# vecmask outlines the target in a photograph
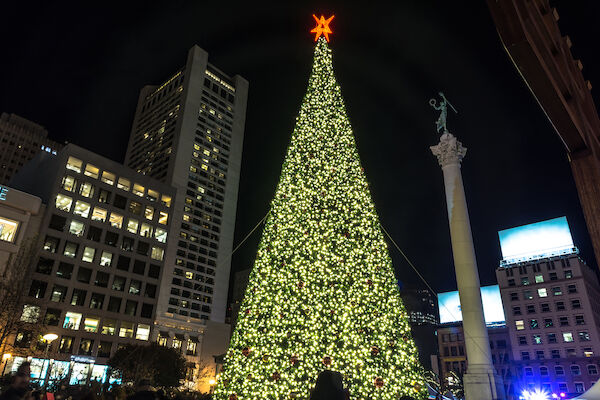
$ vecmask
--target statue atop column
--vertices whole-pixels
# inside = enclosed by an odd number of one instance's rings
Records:
[[[450,132],[447,129],[447,112],[448,106],[456,113],[458,114],[457,110],[453,106],[446,98],[443,92],[438,92],[441,99],[438,104],[435,98],[430,99],[429,104],[436,110],[441,112],[436,122],[436,126],[437,132],[442,134]]]

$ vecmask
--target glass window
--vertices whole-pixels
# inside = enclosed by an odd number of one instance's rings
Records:
[[[153,230],[152,226],[146,223],[142,223],[141,226],[140,235],[144,237],[151,237],[152,235]]]
[[[74,337],[66,336],[62,336],[59,345],[59,352],[62,353],[70,353],[72,350],[74,339]]]
[[[130,212],[136,215],[141,215],[143,210],[143,208],[142,204],[134,201],[131,201],[129,204],[129,212]]]
[[[61,310],[59,309],[48,308],[46,311],[46,314],[44,318],[44,324],[51,326],[58,326],[59,324],[60,319],[61,315]]]
[[[585,390],[585,386],[583,382],[574,382],[575,390],[575,392],[579,393],[583,393]]]
[[[136,339],[141,340],[147,340],[149,339],[150,331],[150,326],[145,324],[138,324],[138,325],[136,333]]]
[[[524,330],[524,321],[522,320],[517,320],[515,321],[516,329],[519,330]]]
[[[54,285],[51,295],[50,300],[53,302],[64,302],[66,295],[67,291],[67,287],[59,285]]]
[[[113,280],[112,289],[118,291],[124,291],[126,279],[125,277],[115,276],[114,276]]]
[[[112,263],[113,254],[109,252],[103,250],[100,261],[100,265],[103,266],[110,267]]]
[[[107,171],[103,171],[101,181],[110,185],[114,185],[115,180],[116,178],[115,174],[111,173]]]
[[[114,212],[110,214],[110,218],[109,221],[112,227],[119,228],[119,229],[122,228],[123,220],[123,216]]]
[[[83,236],[85,228],[85,226],[82,222],[74,220],[72,220],[69,226],[69,233],[79,237]]]
[[[571,374],[574,375],[581,375],[580,367],[577,365],[572,365],[570,366]]]
[[[130,284],[128,292],[130,294],[139,295],[141,291],[141,288],[142,282],[138,280],[132,279],[130,280]]]
[[[91,269],[79,266],[77,274],[77,281],[79,282],[86,283],[86,284],[90,282],[92,271]]]
[[[557,338],[555,333],[549,333],[548,336],[548,342],[551,343],[557,343]]]
[[[69,329],[78,330],[79,328],[82,317],[82,314],[68,311],[66,314],[63,325],[64,330],[65,329]]]
[[[70,305],[80,306],[84,306],[87,294],[86,290],[79,289],[73,289],[71,301]]]
[[[151,220],[153,219],[154,215],[154,208],[151,206],[145,206],[145,209],[144,214],[146,219]]]
[[[531,329],[535,329],[539,328],[539,324],[537,319],[531,319],[530,322],[530,327]]]
[[[152,247],[151,258],[155,260],[163,260],[164,255],[164,251],[162,248],[158,247]]]
[[[28,295],[30,297],[41,299],[45,297],[45,293],[47,288],[47,282],[43,281],[35,280],[33,280],[30,287]]]
[[[72,273],[74,268],[73,264],[66,263],[64,262],[60,262],[58,267],[57,269],[56,276],[62,278],[67,279],[71,279]]]
[[[65,190],[71,192],[75,192],[77,182],[75,178],[71,176],[67,175],[65,176],[64,176],[61,183],[61,187]]]
[[[539,335],[533,335],[533,344],[542,344],[542,339],[541,335],[537,334]]]
[[[109,191],[102,189],[100,189],[98,200],[99,203],[109,203],[110,201],[110,197],[111,193]]]
[[[545,288],[539,288],[538,291],[538,295],[540,298],[547,297],[547,289]]]
[[[96,277],[94,283],[95,286],[104,287],[104,288],[108,287],[109,278],[110,274],[104,272],[98,271],[96,271]]]
[[[596,365],[592,364],[591,364],[587,366],[589,376],[590,375],[596,375],[598,374],[598,370]]]
[[[90,208],[90,204],[81,201],[77,201],[73,212],[74,214],[79,215],[85,218],[89,217]]]
[[[580,331],[579,333],[578,331],[579,340],[582,341],[588,341],[592,340],[590,338],[589,332],[585,331]]]
[[[171,203],[171,197],[166,195],[162,195],[161,202],[161,203],[167,207],[170,207]]]
[[[565,332],[561,335],[563,335],[563,341],[566,342],[572,342],[574,341],[573,336],[571,332]]]
[[[134,324],[130,322],[122,321],[121,324],[119,331],[119,336],[121,337],[125,337],[132,338],[133,336]]]
[[[89,262],[93,262],[95,254],[96,249],[86,246],[85,245],[82,257],[82,261]]]
[[[554,367],[555,371],[555,374],[558,375],[564,375],[564,368],[561,366],[556,366]]]
[[[109,358],[111,353],[112,344],[113,343],[104,341],[100,341],[99,344],[97,354],[98,357],[104,357]]]
[[[524,299],[529,300],[533,299],[533,295],[531,290],[527,290],[525,291],[524,292]]]
[[[40,316],[40,307],[38,306],[33,305],[29,305],[25,304],[27,305],[23,305],[23,309],[20,321],[29,323],[33,323],[37,322]]]
[[[114,335],[116,330],[116,321],[113,319],[103,319],[102,328],[101,333],[107,335]]]
[[[119,235],[116,233],[108,231],[106,234],[105,239],[105,244],[109,245],[110,246],[115,247],[119,239]]]
[[[67,212],[69,212],[72,204],[73,200],[72,198],[61,194],[56,195],[55,203],[55,207],[60,210]]]
[[[66,166],[66,168],[74,171],[80,174],[82,166],[82,161],[78,159],[73,157],[69,157]]]
[[[127,191],[131,190],[130,189],[131,183],[129,180],[122,177],[120,177],[117,182],[117,188]]]
[[[137,311],[138,302],[131,300],[127,300],[125,306],[125,313],[126,315],[135,316],[135,315]]]
[[[119,313],[120,312],[121,304],[122,299],[117,297],[110,296],[108,305],[107,310],[111,312]]]
[[[98,330],[100,322],[99,318],[89,316],[85,318],[84,323],[84,329],[86,332],[90,332],[94,333],[98,332]]]
[[[168,222],[168,213],[164,212],[165,211],[160,211],[159,216],[158,222],[161,224],[166,225]]]
[[[539,274],[537,275],[535,275],[535,283],[542,283],[544,282],[543,275]]]
[[[92,184],[88,182],[85,182],[81,184],[79,192],[83,197],[91,198],[92,197],[94,192],[94,188]]]
[[[166,243],[167,237],[167,231],[163,229],[160,228],[156,228],[155,233],[155,237],[158,241],[162,243]]]
[[[82,338],[81,340],[80,338],[80,343],[78,353],[80,355],[91,355],[92,353],[93,345],[94,341],[95,340]]]
[[[127,224],[127,231],[131,233],[137,233],[138,228],[139,224],[138,220],[130,218],[129,217]]]
[[[562,291],[561,287],[552,287],[552,289],[553,295],[557,296],[558,295],[562,295]]]
[[[5,242],[14,243],[16,239],[19,226],[20,222],[11,219],[5,218],[0,217],[0,240]],[[46,245],[44,248],[46,249]]]
[[[544,325],[546,328],[553,327],[553,320],[551,318],[547,318],[545,319],[544,320]]]
[[[91,309],[102,309],[103,304],[105,296],[105,295],[97,293],[92,293],[90,303],[90,305],[89,305]]]
[[[141,197],[145,196],[144,195],[145,189],[142,185],[135,183],[134,183],[132,192],[137,195]]]
[[[97,207],[95,207],[93,211],[91,219],[95,221],[99,221],[104,222],[106,221],[107,213],[108,212],[104,209]]]
[[[87,164],[84,173],[84,175],[91,177],[95,179],[98,179],[99,175],[99,169],[93,165],[91,164]]]
[[[157,191],[150,189],[148,189],[148,193],[147,198],[151,201],[158,201],[159,197],[159,193]]]

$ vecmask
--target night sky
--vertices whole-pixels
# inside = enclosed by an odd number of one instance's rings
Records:
[[[0,65],[0,111],[18,114],[45,126],[53,139],[71,142],[121,162],[124,157],[139,91],[143,85],[161,83],[185,62],[187,51],[195,43],[209,52],[209,61],[230,75],[241,74],[250,84],[235,244],[239,242],[266,213],[277,184],[283,158],[307,84],[312,61],[312,13],[335,14],[330,44],[334,54],[334,64],[380,220],[436,291],[455,290],[455,283],[441,169],[428,148],[439,140],[434,125],[437,115],[427,102],[441,89],[460,113],[449,117],[449,129],[469,148],[462,166],[482,284],[493,284],[500,255],[497,230],[566,215],[583,258],[596,265],[566,154],[560,141],[509,60],[498,37],[485,1],[404,1],[396,2],[363,2],[361,7],[342,2],[315,1],[274,3],[244,2],[233,8],[231,2],[203,1],[43,3],[9,2],[3,5],[0,35],[2,58]],[[561,31],[572,38],[574,57],[582,60],[585,77],[600,88],[600,65],[596,41],[600,34],[600,2],[563,0],[551,2],[559,10]],[[233,257],[234,270],[251,267],[260,235],[258,230]],[[409,283],[418,281],[415,274],[395,250],[391,249],[398,278]]]

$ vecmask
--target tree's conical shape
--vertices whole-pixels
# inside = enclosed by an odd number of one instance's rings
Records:
[[[341,372],[352,399],[396,399],[407,393],[420,399],[426,396],[422,370],[411,334],[406,313],[398,291],[391,261],[360,161],[340,90],[334,75],[331,51],[323,37],[316,44],[313,69],[284,163],[280,180],[265,227],[238,320],[215,393],[216,400],[308,399],[319,371],[329,369]]]

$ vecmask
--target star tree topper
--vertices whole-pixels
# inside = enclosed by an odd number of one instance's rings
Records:
[[[335,16],[333,15],[327,19],[322,15],[319,19],[313,13],[313,17],[318,25],[309,32],[315,33],[315,42],[322,34],[329,43],[329,38],[328,34],[334,32],[329,28],[329,24]]]

